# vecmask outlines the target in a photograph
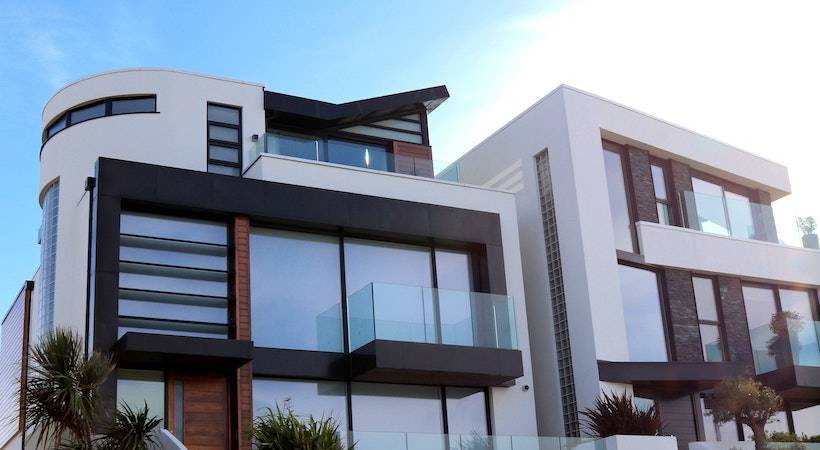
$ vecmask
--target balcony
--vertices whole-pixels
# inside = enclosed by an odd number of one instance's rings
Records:
[[[723,195],[715,195],[698,192],[685,191],[681,195],[681,208],[687,228],[714,234],[742,239],[772,242],[778,242],[772,207],[768,205],[750,202],[748,198],[726,191]]]
[[[354,443],[357,450],[568,450],[572,449],[583,450],[597,450],[606,448],[604,442],[589,438],[526,436],[488,436],[472,434],[448,434],[377,432],[367,432],[353,431],[350,436],[350,440]]]
[[[785,397],[793,397],[803,400],[812,399],[820,402],[820,322],[789,319],[751,329],[750,334],[756,375],[767,384],[785,392]]]
[[[323,162],[367,169],[438,179],[455,182],[459,182],[459,174],[457,168],[451,167],[448,163],[405,155],[397,155],[388,151],[384,146],[348,141],[321,138],[276,132],[269,132],[260,137],[251,150],[251,162],[262,154],[268,154]]]
[[[501,295],[379,283],[372,283],[348,297],[349,336],[354,378],[361,381],[373,381],[430,384],[451,384],[467,386],[491,386],[506,383],[523,375],[521,352],[517,350],[517,334],[512,297]]]

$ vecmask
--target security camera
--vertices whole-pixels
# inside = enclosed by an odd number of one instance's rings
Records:
[[[530,386],[528,385],[523,385],[522,388],[523,392],[524,390],[525,392],[530,390]]]

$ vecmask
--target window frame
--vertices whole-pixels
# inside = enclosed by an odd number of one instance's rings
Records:
[[[756,203],[756,198],[754,189],[746,187],[730,181],[694,169],[690,169],[690,181],[692,185],[695,178],[721,187],[721,198],[723,206],[724,216],[727,225],[728,237],[734,237],[727,201],[725,193],[727,192],[747,198],[750,204],[750,209],[752,204]],[[750,210],[753,222],[755,222],[754,215],[754,211]],[[759,230],[754,230],[756,235],[759,233]],[[700,228],[700,224],[698,224],[698,229]]]
[[[54,117],[44,128],[42,132],[42,142],[43,146],[49,140],[61,132],[70,127],[77,124],[106,117],[133,114],[157,114],[157,94],[137,94],[135,95],[127,95],[115,96],[97,99],[76,105],[62,112]],[[139,99],[154,99],[154,104],[153,111],[139,111],[112,113],[112,102],[124,100],[137,100]],[[105,110],[103,115],[75,122],[71,119],[71,114],[77,111],[96,106],[105,104]],[[63,119],[65,120],[64,127],[49,136],[48,133],[51,128]]]
[[[676,202],[672,200],[677,196],[670,178],[671,171],[669,161],[650,155],[650,173],[652,176],[653,193],[655,197],[656,204],[661,203],[666,205],[669,217],[669,226],[677,226],[679,222],[678,219],[678,210]],[[660,199],[654,191],[654,176],[651,170],[653,166],[659,167],[663,174],[664,180],[664,185],[667,195],[667,199]],[[660,223],[660,217],[658,217],[658,223]]]
[[[243,108],[240,106],[208,101],[206,105],[206,172],[213,173],[209,169],[211,165],[215,165],[237,169],[237,176],[242,177],[243,157],[243,147],[242,143],[243,139],[242,125],[243,121]],[[237,110],[238,114],[238,124],[231,124],[223,122],[213,121],[208,117],[208,110],[210,106],[215,106]],[[237,162],[235,163],[219,159],[212,158],[210,149],[212,145],[229,148],[236,149],[237,153]],[[212,138],[210,131],[212,126],[235,129],[237,132],[237,142],[233,142]]]
[[[632,241],[632,251],[626,253],[640,254],[640,250],[638,241],[637,228],[635,224],[637,221],[637,212],[636,197],[634,187],[632,183],[631,171],[629,165],[629,157],[626,146],[602,139],[602,151],[610,151],[618,154],[620,158],[622,173],[624,184],[628,214],[630,221],[630,230]],[[615,248],[616,252],[625,250]]]
[[[658,287],[659,305],[662,325],[667,355],[667,362],[672,362],[677,361],[677,355],[670,339],[671,325],[671,319],[669,312],[668,302],[666,296],[666,292],[667,283],[663,271],[658,268],[619,257],[617,260],[617,265],[622,265],[651,272],[655,274]]]
[[[693,293],[695,297],[695,302],[696,316],[699,327],[699,339],[701,342],[701,349],[704,350],[703,339],[700,329],[700,325],[710,325],[717,326],[721,345],[720,348],[722,355],[722,362],[730,362],[730,357],[726,340],[725,320],[723,312],[722,300],[720,296],[720,291],[717,278],[713,276],[696,273],[691,274],[693,289]],[[706,279],[710,280],[715,301],[715,305],[717,316],[717,321],[706,319],[701,319],[697,304],[696,292],[694,290],[694,278]],[[704,355],[704,362],[707,362],[705,354]]]

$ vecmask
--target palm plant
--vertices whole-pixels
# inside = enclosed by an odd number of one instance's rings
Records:
[[[584,418],[584,423],[593,437],[603,438],[619,434],[630,435],[644,435],[655,436],[660,434],[662,425],[659,413],[656,407],[652,405],[645,409],[639,409],[634,405],[632,396],[624,392],[620,394],[613,393],[609,394],[605,393],[597,399],[593,407],[580,413]]]
[[[354,446],[346,447],[339,433],[339,426],[332,417],[316,419],[310,415],[303,421],[293,412],[291,407],[286,404],[283,411],[277,403],[275,412],[269,408],[265,414],[254,419],[252,430],[252,436],[257,450],[280,450],[289,449],[312,450],[353,450]]]
[[[78,334],[66,329],[57,328],[48,334],[37,344],[31,348],[30,371],[24,393],[26,402],[26,428],[37,431],[36,447],[40,447],[51,443],[56,446],[62,444],[64,440],[69,439],[87,448],[92,447],[92,432],[96,415],[99,388],[105,381],[113,369],[110,357],[96,352],[84,358],[82,339]]]
[[[101,438],[95,441],[95,447],[101,450],[147,450],[160,447],[155,434],[161,421],[158,417],[149,415],[147,403],[142,407],[134,410],[127,403],[122,403],[120,408],[114,414],[112,422]]]

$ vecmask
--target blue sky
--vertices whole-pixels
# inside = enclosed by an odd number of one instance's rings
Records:
[[[795,194],[784,203],[785,218],[812,213],[819,216],[817,168],[816,106],[820,101],[816,47],[820,34],[812,19],[819,16],[816,5],[786,0],[773,9],[770,4],[730,0],[715,2],[703,0],[659,2],[653,0],[477,1],[310,1],[228,2],[222,1],[56,2],[5,0],[0,11],[0,132],[0,165],[4,168],[0,183],[0,242],[4,251],[0,263],[0,308],[4,309],[38,265],[39,249],[35,242],[41,214],[37,199],[41,108],[60,85],[91,73],[133,66],[169,67],[264,83],[269,90],[337,102],[444,84],[448,85],[452,97],[431,115],[431,139],[437,159],[453,160],[563,81],[670,120],[790,166]]]

